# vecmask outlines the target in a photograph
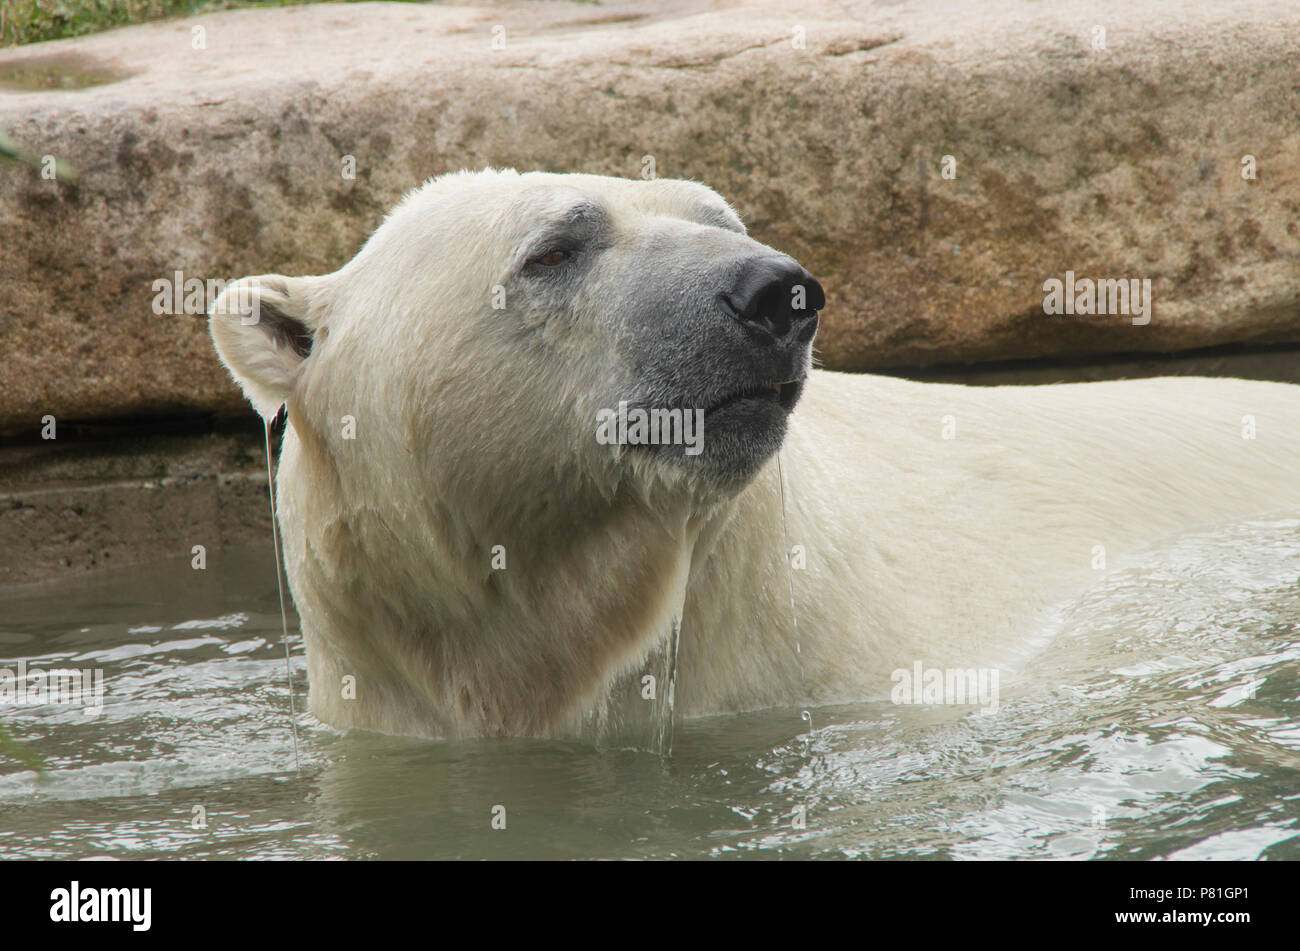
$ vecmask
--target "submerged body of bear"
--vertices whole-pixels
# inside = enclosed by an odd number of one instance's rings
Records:
[[[215,305],[211,328],[221,357],[264,417],[289,406],[277,487],[286,568],[306,639],[312,712],[331,725],[433,736],[572,734],[611,691],[676,629],[676,710],[685,715],[888,696],[896,668],[1015,666],[1046,609],[1086,587],[1103,565],[1187,528],[1300,506],[1300,387],[1232,380],[1168,379],[1049,386],[974,388],[809,370],[821,288],[795,261],[750,239],[729,206],[696,183],[487,171],[441,177],[410,195],[347,266],[325,277],[254,277],[234,284]],[[601,420],[627,408],[699,414],[703,438],[685,444],[597,438]]]

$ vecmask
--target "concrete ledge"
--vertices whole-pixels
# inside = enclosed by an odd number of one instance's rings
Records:
[[[40,444],[0,449],[0,577],[0,586],[46,580],[90,570],[190,553],[199,544],[210,554],[235,543],[270,539],[271,526],[264,449],[256,435],[207,435],[197,436],[143,436],[105,442]]]

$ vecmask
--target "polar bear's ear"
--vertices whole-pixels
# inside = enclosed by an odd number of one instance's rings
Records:
[[[292,391],[301,366],[311,352],[315,329],[311,307],[316,278],[263,275],[241,279],[229,285],[211,305],[209,327],[219,356],[257,412],[268,420],[273,419]]]

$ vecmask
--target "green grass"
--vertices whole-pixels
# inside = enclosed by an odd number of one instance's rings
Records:
[[[187,16],[210,11],[257,7],[277,7],[303,4],[312,0],[0,0],[0,48],[91,34],[116,27],[172,17]]]

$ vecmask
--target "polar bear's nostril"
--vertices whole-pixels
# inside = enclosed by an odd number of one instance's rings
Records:
[[[747,261],[732,289],[719,295],[719,300],[725,311],[759,342],[770,345],[805,344],[811,340],[817,325],[817,313],[825,304],[823,288],[811,274],[790,257],[767,256]]]

